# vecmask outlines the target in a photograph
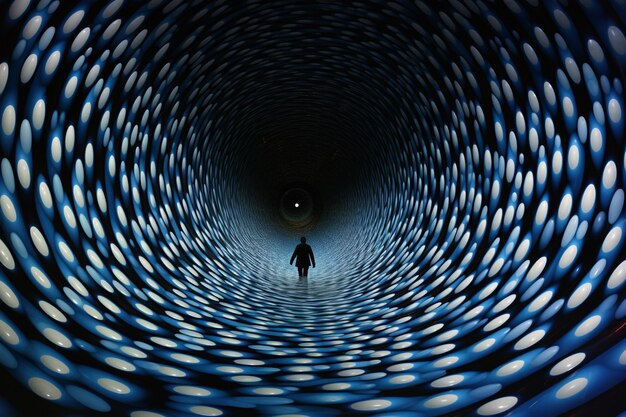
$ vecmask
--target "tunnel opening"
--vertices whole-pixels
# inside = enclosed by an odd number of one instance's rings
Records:
[[[312,190],[311,186],[305,183],[295,183],[288,185],[281,194],[277,204],[277,208],[283,221],[283,224],[287,229],[303,233],[310,231],[315,225],[319,216],[323,214],[322,203],[317,193]]]
[[[0,360],[4,393],[19,385],[14,399],[4,394],[0,414],[17,415],[117,414],[138,417],[213,415],[412,417],[418,415],[557,415],[602,409],[611,415],[622,411],[616,398],[626,374],[624,331],[626,264],[623,214],[625,169],[623,88],[626,47],[624,1],[421,1],[303,2],[249,1],[236,4],[225,1],[74,2],[14,0],[0,9],[0,121]],[[302,234],[313,247],[318,265],[301,281],[288,259]]]

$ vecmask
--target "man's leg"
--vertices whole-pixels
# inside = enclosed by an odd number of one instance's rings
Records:
[[[307,277],[308,275],[308,271],[309,267],[308,266],[304,266],[303,269],[303,277]]]
[[[298,267],[298,273],[299,277],[302,277],[303,275],[303,267],[299,266]]]

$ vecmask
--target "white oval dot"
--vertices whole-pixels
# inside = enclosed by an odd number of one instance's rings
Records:
[[[378,410],[387,408],[393,404],[387,400],[364,400],[366,401],[361,401],[354,403],[351,407],[356,410],[361,411],[365,411]]]
[[[61,159],[62,153],[62,149],[60,140],[58,137],[54,137],[51,143],[51,154],[54,161],[58,163]]]
[[[44,237],[40,230],[33,225],[30,229],[30,235],[35,247],[42,256],[48,256],[49,252],[48,246]]]
[[[583,322],[576,328],[575,333],[576,337],[581,337],[593,331],[600,323],[602,319],[600,315],[595,315],[590,317]]]
[[[626,38],[623,33],[618,27],[614,26],[609,26],[608,31],[609,41],[614,50],[619,54],[622,55],[626,54]]]
[[[51,283],[47,275],[40,269],[34,266],[32,266],[30,272],[31,270],[31,274],[35,280],[38,284],[45,288],[49,288],[51,287]]]
[[[41,182],[39,186],[39,192],[41,200],[45,207],[49,209],[52,208],[52,196],[50,191],[46,183],[45,182]]]
[[[603,143],[603,138],[601,130],[597,128],[595,128],[591,130],[590,141],[591,148],[594,152],[598,152],[601,150]]]
[[[489,348],[494,344],[496,340],[495,339],[490,337],[480,342],[474,346],[472,350],[475,352],[481,352]]]
[[[322,386],[322,389],[327,390],[344,390],[350,388],[350,384],[346,383],[329,383],[331,384],[326,384]]]
[[[573,396],[577,394],[583,390],[587,386],[588,382],[587,378],[581,377],[582,378],[577,378],[567,383],[560,388],[556,393],[556,398],[561,399],[565,399]]]
[[[15,208],[11,199],[7,195],[2,195],[0,198],[0,207],[6,219],[10,222],[15,222],[17,218],[17,214]]]
[[[588,213],[594,207],[596,198],[596,191],[594,185],[590,184],[586,188],[583,194],[581,205],[581,209],[584,213]]]
[[[66,152],[72,152],[74,148],[75,140],[75,130],[72,124],[67,128],[65,136],[65,146]]]
[[[65,363],[58,359],[52,356],[48,355],[43,355],[40,359],[43,365],[54,372],[61,374],[66,374],[70,372],[69,367]]]
[[[519,371],[524,366],[525,362],[522,360],[515,360],[501,367],[496,373],[496,375],[501,377],[510,375]]]
[[[621,262],[612,273],[607,283],[607,287],[610,289],[616,288],[622,285],[626,279],[626,261]],[[0,255],[2,254],[1,245],[0,246]],[[0,244],[2,243],[0,240]]]
[[[222,411],[213,407],[205,406],[191,406],[190,411],[197,415],[204,416],[220,416],[224,413]]]
[[[570,371],[580,364],[586,357],[585,353],[581,352],[574,354],[567,357],[558,362],[550,371],[550,375],[555,376],[563,374]]]
[[[58,243],[58,247],[61,254],[68,262],[73,262],[75,259],[74,255],[70,248],[65,242],[62,241]]]
[[[43,126],[45,119],[45,102],[43,99],[39,99],[36,103],[33,110],[33,116],[32,118],[33,126],[36,130],[40,130]]]
[[[178,386],[174,388],[174,391],[181,394],[192,396],[208,396],[210,395],[210,391],[204,388],[193,386]]]
[[[47,60],[44,68],[46,75],[51,75],[57,68],[60,61],[61,55],[59,51],[56,51],[51,54]]]
[[[14,0],[9,8],[9,17],[14,20],[20,17],[26,10],[30,4],[30,0]]]
[[[463,375],[450,375],[438,379],[432,382],[431,385],[432,386],[436,388],[444,388],[452,386],[457,384],[461,382],[465,379]]]
[[[64,348],[68,348],[72,346],[72,342],[62,333],[54,329],[50,328],[43,329],[44,336],[53,343],[59,346]]]
[[[72,43],[70,48],[72,52],[76,52],[78,51],[84,46],[88,39],[90,34],[90,29],[88,28],[84,28],[77,34],[73,42]]]
[[[284,390],[278,388],[268,387],[262,387],[254,389],[254,393],[261,395],[279,395],[284,393]]]
[[[570,297],[567,303],[567,308],[575,308],[582,304],[587,298],[591,292],[592,286],[589,282],[578,287]]]
[[[14,131],[16,122],[16,118],[15,109],[11,104],[4,109],[2,116],[2,130],[5,135],[11,135]]]
[[[532,332],[528,334],[519,340],[514,346],[514,350],[521,350],[526,349],[534,345],[544,337],[546,333],[544,329],[540,329]]]
[[[423,405],[428,408],[440,408],[445,407],[454,403],[458,400],[458,396],[454,394],[444,394],[432,398],[428,400]]]
[[[24,189],[29,188],[31,179],[30,168],[28,164],[24,159],[20,159],[17,164],[17,169],[18,179],[21,185]]]
[[[122,395],[130,393],[130,388],[126,385],[119,381],[109,378],[100,378],[96,381],[100,386],[109,391],[118,394],[122,394]]]
[[[0,338],[7,343],[11,345],[17,345],[20,341],[19,337],[15,331],[9,324],[2,320],[0,320]]]
[[[9,249],[5,243],[0,238],[0,263],[6,268],[12,271],[15,267],[15,262],[10,250]]]
[[[130,417],[167,417],[162,414],[153,412],[140,410],[141,411],[135,411],[130,413]]]
[[[486,403],[477,409],[477,412],[479,415],[488,416],[499,414],[509,410],[516,405],[518,401],[517,397],[511,396],[507,396],[496,399]]]
[[[612,228],[606,236],[603,242],[601,247],[603,252],[607,253],[613,251],[618,245],[622,237],[622,231],[621,227],[617,226]]]
[[[588,40],[587,45],[589,52],[593,60],[599,63],[604,61],[604,53],[599,43],[592,39]]]
[[[4,282],[0,281],[0,299],[8,306],[13,309],[18,308],[20,304],[19,300],[11,288],[7,286]],[[0,239],[0,245],[2,242]]]
[[[85,14],[84,10],[79,10],[75,12],[66,20],[66,21],[63,26],[63,31],[66,35],[76,29],[82,20]]]
[[[71,98],[74,94],[76,90],[78,83],[78,79],[76,76],[72,76],[68,81],[65,87],[64,94],[66,98]]]
[[[6,86],[7,80],[8,80],[9,68],[7,63],[3,62],[4,63],[0,63],[0,94],[2,94],[3,93]]]
[[[616,165],[613,161],[609,161],[606,165],[602,177],[602,183],[605,189],[609,189],[613,187],[615,183],[617,176],[617,170]]]
[[[390,378],[389,382],[393,384],[405,384],[413,382],[416,378],[412,375],[400,375]]]
[[[615,99],[611,99],[609,102],[608,107],[609,119],[614,123],[618,123],[621,121],[622,117],[622,111],[620,103]]]
[[[53,305],[46,301],[42,300],[40,302],[39,300],[39,305],[43,311],[56,321],[63,322],[67,322],[67,319],[65,315],[57,308]]]
[[[121,359],[112,357],[105,358],[105,362],[112,367],[120,370],[128,372],[132,372],[136,370],[136,366],[131,363]]]
[[[564,252],[559,260],[558,264],[559,268],[565,268],[571,265],[575,259],[577,255],[578,251],[578,248],[574,245],[570,245]]]
[[[45,379],[37,377],[33,377],[28,380],[28,385],[33,392],[39,396],[45,399],[50,400],[56,400],[62,397],[61,392],[57,386],[53,384],[49,381]]]
[[[35,54],[31,54],[25,61],[22,67],[20,75],[20,79],[22,83],[26,83],[30,81],[35,71],[37,64],[38,60],[38,56]]]

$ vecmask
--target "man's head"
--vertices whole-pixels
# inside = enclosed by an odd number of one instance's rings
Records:
[[[302,242],[300,243],[306,243],[306,238],[305,237],[301,237],[300,241]]]

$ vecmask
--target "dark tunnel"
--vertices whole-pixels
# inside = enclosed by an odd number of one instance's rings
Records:
[[[626,52],[626,0],[270,1],[0,0],[0,416],[261,416],[284,417],[348,416],[405,417],[436,416],[616,416],[625,411],[626,373],[626,253],[624,91]],[[306,236],[318,263],[302,280],[288,260],[301,236]]]

